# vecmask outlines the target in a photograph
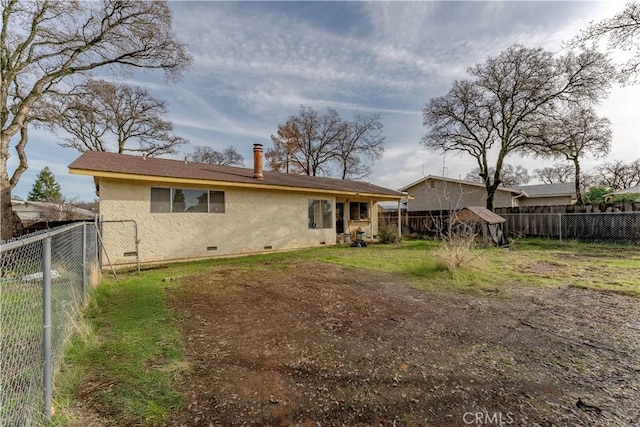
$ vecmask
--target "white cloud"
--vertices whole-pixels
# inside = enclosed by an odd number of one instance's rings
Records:
[[[618,2],[314,2],[173,2],[175,32],[187,42],[195,60],[192,69],[185,73],[183,83],[166,85],[158,74],[136,73],[130,78],[117,80],[146,88],[152,95],[167,101],[176,131],[196,145],[210,145],[220,148],[233,143],[246,158],[254,141],[268,143],[270,134],[303,104],[320,110],[333,106],[343,117],[380,112],[384,126],[387,149],[381,161],[375,165],[371,181],[396,189],[427,174],[443,174],[443,156],[423,150],[418,142],[425,131],[422,125],[421,109],[429,98],[446,94],[454,79],[466,78],[466,69],[514,43],[537,46],[556,51],[591,21],[611,16],[624,5]],[[637,107],[640,94],[636,88],[615,88],[610,99],[601,106],[600,113],[610,118],[614,127],[612,158],[640,157]],[[46,161],[58,176],[66,175],[66,167],[79,153],[59,149],[47,133],[32,132],[33,142],[29,144],[30,168],[23,181],[30,181]],[[449,177],[463,176],[476,165],[469,157],[446,156],[444,168]],[[544,164],[538,160],[509,158],[510,164],[524,163],[530,171]],[[78,177],[68,177],[80,183],[73,191],[86,185],[85,199],[92,199],[93,187]],[[586,169],[595,165],[596,160],[586,160]]]

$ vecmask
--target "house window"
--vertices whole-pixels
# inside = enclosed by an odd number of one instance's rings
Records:
[[[350,220],[365,220],[369,219],[369,210],[367,202],[350,202]]]
[[[431,189],[435,189],[435,183],[434,181],[430,181],[429,184],[429,185]]]
[[[333,227],[332,202],[331,200],[322,200],[308,199],[308,225],[310,229],[312,228],[325,229]]]
[[[171,211],[170,195],[171,191],[169,188],[151,188],[151,213],[167,213]]]
[[[167,188],[151,188],[151,213],[225,213],[224,192],[220,191],[213,191],[189,189]]]

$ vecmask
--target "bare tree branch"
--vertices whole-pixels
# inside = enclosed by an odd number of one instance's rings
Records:
[[[207,146],[197,146],[192,154],[187,156],[187,159],[192,162],[226,166],[244,166],[244,158],[239,154],[234,146],[230,145],[221,152]]]
[[[540,48],[532,49],[519,45],[513,45],[495,57],[490,57],[483,63],[470,67],[468,71],[473,80],[455,81],[447,95],[429,100],[423,111],[423,125],[429,129],[421,143],[429,150],[446,152],[451,151],[465,153],[476,159],[479,174],[487,189],[487,208],[492,209],[494,193],[502,182],[503,165],[506,157],[513,152],[528,153],[536,146],[545,143],[539,136],[538,131],[543,125],[568,105],[586,102],[597,102],[607,93],[612,76],[612,69],[606,57],[594,51],[585,51],[578,54],[569,53],[557,58]]]
[[[274,146],[266,152],[265,156],[272,170],[290,173],[302,173],[315,176],[319,173],[347,178],[360,178],[367,175],[372,162],[380,158],[384,149],[383,125],[378,115],[358,116],[352,121],[343,120],[334,109],[328,108],[326,114],[319,114],[310,107],[302,106],[298,115],[290,117],[287,122],[278,126],[277,135],[270,135]]]
[[[619,71],[619,77],[622,83],[636,83],[640,74],[640,4],[636,1],[629,1],[623,10],[612,17],[595,23],[593,22],[568,44],[573,47],[578,46],[584,46],[590,44],[597,44],[606,39],[608,50],[614,50],[631,51],[632,55],[625,64],[621,65]]]
[[[167,80],[178,79],[191,61],[184,45],[176,40],[171,27],[172,15],[165,1],[123,1],[104,0],[100,2],[0,0],[2,7],[2,24],[0,35],[0,179],[2,239],[11,237],[12,214],[10,200],[11,189],[17,185],[21,174],[27,166],[26,157],[19,156],[20,163],[11,179],[7,170],[10,143],[17,134],[22,134],[18,147],[26,145],[23,129],[33,120],[32,111],[49,93],[61,90],[68,77],[107,66],[117,70],[135,68],[164,70]]]

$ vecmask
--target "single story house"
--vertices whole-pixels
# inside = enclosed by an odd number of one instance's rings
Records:
[[[486,187],[481,183],[431,175],[400,188],[400,192],[407,192],[409,196],[407,207],[408,211],[456,210],[468,206],[486,206]],[[576,203],[574,183],[551,184],[509,187],[499,187],[494,196],[494,207],[566,205]]]
[[[632,187],[615,191],[609,194],[605,195],[605,202],[609,203],[617,196],[628,196],[635,197],[635,201],[640,201],[640,185]]]
[[[93,211],[75,206],[68,203],[62,203],[39,201],[29,201],[12,199],[12,208],[25,226],[40,222],[51,222],[73,220],[92,220],[97,215]]]
[[[377,202],[394,201],[399,205],[404,195],[400,192],[363,182],[263,171],[262,144],[254,144],[254,169],[193,163],[184,161],[91,151],[84,153],[69,166],[70,173],[93,176],[99,197],[101,221],[133,220],[137,225],[139,258],[141,263],[149,263],[279,251],[335,244],[338,236],[348,233],[354,237],[357,229],[363,230],[367,238],[376,239],[378,230]],[[129,259],[108,236],[103,236],[106,251],[113,264],[127,264]]]
[[[569,183],[545,184],[518,186],[514,188],[521,190],[521,195],[515,197],[517,200],[513,206],[544,206],[571,205],[577,203],[577,198],[574,181]]]

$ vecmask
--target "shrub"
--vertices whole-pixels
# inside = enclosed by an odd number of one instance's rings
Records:
[[[449,271],[453,272],[475,260],[479,255],[476,250],[477,234],[474,227],[466,225],[462,226],[458,225],[453,227],[445,234],[440,237],[442,247],[436,251],[436,256],[438,260],[446,265]]]
[[[379,242],[385,244],[396,243],[400,241],[400,240],[397,228],[397,224],[382,223],[379,227],[378,234],[378,238]]]

